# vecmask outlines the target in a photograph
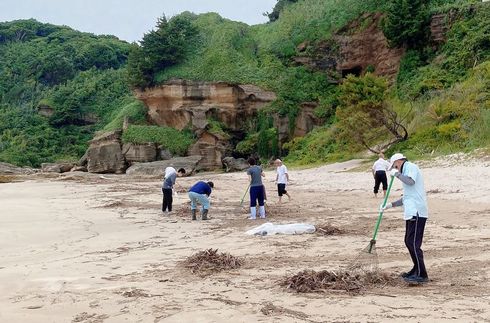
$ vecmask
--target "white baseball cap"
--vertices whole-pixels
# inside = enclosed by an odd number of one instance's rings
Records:
[[[407,158],[402,154],[400,153],[395,153],[395,154],[391,156],[390,161],[390,165],[389,169],[390,171],[393,167],[394,162],[398,160],[405,159]]]

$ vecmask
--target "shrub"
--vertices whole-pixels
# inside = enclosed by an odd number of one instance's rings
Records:
[[[175,129],[167,127],[152,126],[130,125],[126,131],[124,131],[122,138],[123,142],[128,143],[142,144],[150,142],[158,143],[171,152],[172,154],[181,156],[185,155],[189,147],[194,141],[191,132],[187,131],[179,131]]]
[[[127,117],[130,124],[142,125],[146,123],[146,108],[142,102],[132,98],[127,100],[129,102],[122,106],[119,110],[115,110],[112,115],[110,119],[112,119],[104,128],[105,131],[109,131],[118,129],[122,129],[124,120]]]
[[[226,127],[223,123],[213,119],[209,119],[211,120],[208,120],[208,131],[213,134],[217,135],[224,139],[230,139],[231,137],[226,131]]]
[[[289,153],[285,159],[286,162],[295,165],[304,165],[311,164],[313,165],[321,163],[348,159],[352,157],[355,151],[351,150],[349,146],[337,139],[336,129],[333,127],[320,127],[314,129],[304,137],[299,137],[295,138],[283,146],[284,149],[289,150]]]
[[[255,134],[247,135],[247,136],[244,140],[240,141],[236,146],[235,150],[239,153],[243,155],[249,155],[253,153],[257,149],[258,137],[258,133],[253,133]]]
[[[405,46],[411,48],[418,47],[425,44],[428,38],[429,31],[428,28],[430,19],[426,0],[390,0],[388,5],[386,17],[383,20],[381,26],[384,34],[389,41],[390,45],[398,47]]]
[[[429,99],[419,99],[420,104],[416,104],[410,126],[414,132],[407,142],[396,145],[395,149],[405,151],[413,156],[420,157],[429,154],[441,154],[473,149],[479,147],[489,147],[490,141],[490,62],[484,62],[470,71],[468,79],[463,82],[456,84],[451,88],[432,95]]]

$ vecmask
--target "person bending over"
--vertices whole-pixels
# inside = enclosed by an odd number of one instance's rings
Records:
[[[188,193],[191,203],[191,208],[192,220],[197,220],[196,214],[197,210],[197,205],[200,204],[202,205],[201,215],[203,220],[208,220],[208,213],[210,206],[210,202],[209,197],[211,193],[214,186],[213,182],[199,181],[193,185],[190,189]]]

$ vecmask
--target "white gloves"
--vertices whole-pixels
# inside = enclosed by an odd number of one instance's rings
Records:
[[[388,209],[393,207],[392,203],[388,202],[384,207],[382,203],[379,207],[379,212],[383,212]]]
[[[399,171],[396,169],[392,169],[390,172],[390,176],[395,177],[397,176],[398,173],[399,175]]]

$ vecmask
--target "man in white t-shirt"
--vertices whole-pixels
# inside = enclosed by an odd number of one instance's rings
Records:
[[[289,197],[287,198],[291,201],[291,197],[289,194],[286,190],[286,185],[288,184],[289,178],[287,167],[284,165],[280,159],[276,159],[274,163],[277,168],[276,171],[277,173],[276,178],[276,182],[278,191],[279,201],[277,202],[281,203],[282,197],[284,194]]]
[[[383,153],[379,153],[379,159],[373,164],[372,171],[373,176],[375,180],[374,192],[374,196],[376,199],[380,184],[382,184],[383,194],[383,198],[386,194],[387,186],[387,179],[386,172],[390,166],[390,163],[385,160],[385,157]]]

